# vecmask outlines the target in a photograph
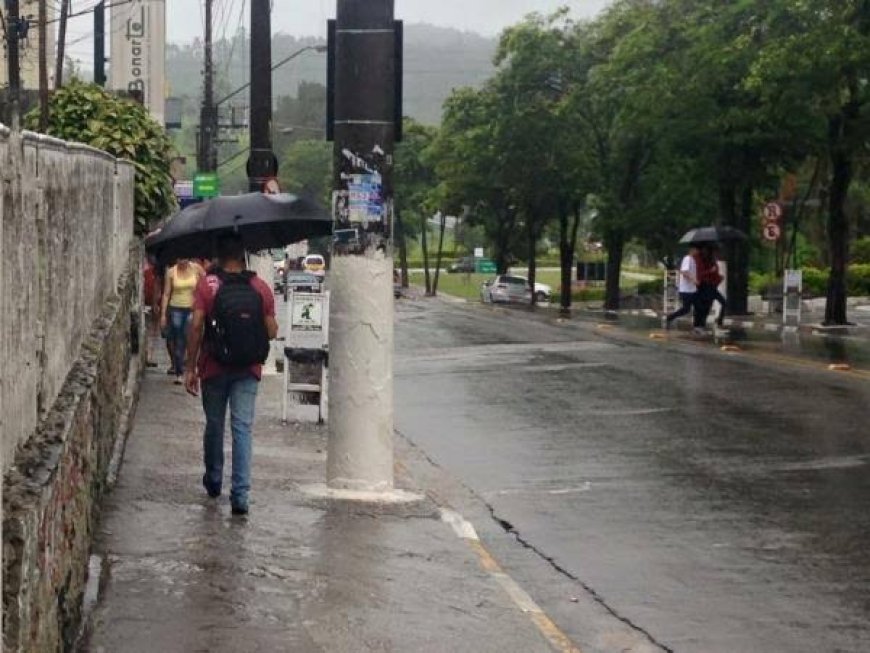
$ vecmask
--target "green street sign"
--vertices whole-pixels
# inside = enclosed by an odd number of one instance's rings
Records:
[[[489,274],[496,272],[496,266],[493,260],[487,259],[476,259],[475,264],[476,272],[480,273]]]
[[[220,195],[220,180],[216,172],[200,172],[195,175],[193,181],[193,196],[201,198],[211,198]]]

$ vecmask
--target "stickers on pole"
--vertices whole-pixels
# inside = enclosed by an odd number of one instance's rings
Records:
[[[370,223],[383,221],[384,210],[383,189],[381,174],[375,173],[349,175],[348,186],[348,222],[362,224],[364,228]]]

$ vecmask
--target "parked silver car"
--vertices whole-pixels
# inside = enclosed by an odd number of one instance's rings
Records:
[[[531,288],[527,278],[515,275],[499,275],[494,278],[483,283],[481,287],[481,300],[485,303],[531,303]],[[541,302],[546,302],[550,300],[552,293],[552,288],[548,284],[536,283],[535,287],[536,301]]]

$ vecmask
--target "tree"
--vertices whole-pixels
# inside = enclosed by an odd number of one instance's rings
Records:
[[[479,90],[465,88],[456,90],[445,103],[443,123],[437,138],[433,144],[432,153],[437,178],[443,186],[444,210],[461,214],[467,212],[465,221],[468,225],[481,227],[493,250],[493,257],[498,273],[505,273],[513,259],[518,243],[519,212],[514,191],[506,183],[507,158],[504,154],[507,144],[503,140],[505,133],[496,123],[499,113],[498,98],[491,83]]]
[[[282,190],[299,195],[305,195],[313,198],[328,205],[330,201],[332,178],[332,167],[333,163],[332,144],[321,140],[300,140],[292,143],[287,147],[280,159],[280,172],[279,179]]]
[[[548,18],[534,13],[517,25],[504,31],[494,61],[500,68],[494,80],[493,89],[498,100],[499,113],[493,120],[503,145],[502,154],[506,163],[502,169],[503,180],[520,208],[526,239],[529,284],[534,288],[536,277],[536,248],[547,224],[569,199],[573,192],[565,173],[563,152],[571,145],[563,141],[565,135],[560,128],[560,117],[556,108],[562,96],[562,82],[568,43],[566,18],[568,10],[562,10]],[[531,293],[531,303],[536,304],[536,293]]]
[[[824,323],[831,325],[847,324],[846,268],[848,263],[850,234],[846,202],[859,165],[866,160],[867,142],[870,135],[870,89],[866,83],[870,72],[870,5],[862,0],[820,0],[812,3],[777,3],[776,10],[769,13],[763,26],[772,34],[754,63],[746,86],[776,106],[805,116],[811,126],[807,131],[815,137],[813,152],[825,157],[830,172],[827,182],[827,225],[830,267]]]
[[[399,245],[403,285],[407,285],[407,239],[415,233],[414,224],[407,217],[415,215],[420,226],[421,242],[424,259],[424,272],[427,295],[434,294],[429,272],[427,230],[427,218],[433,211],[433,193],[437,183],[431,149],[438,133],[435,128],[423,125],[409,118],[405,118],[403,128],[403,140],[397,144],[394,155],[395,164],[393,177],[395,202],[396,237]]]
[[[173,149],[163,127],[152,118],[145,107],[135,101],[114,95],[93,84],[86,84],[76,79],[71,81],[52,95],[49,106],[50,114],[47,133],[61,139],[83,143],[132,162],[135,168],[135,191],[134,195],[135,229],[137,235],[144,235],[155,224],[176,208],[176,204],[170,169]],[[29,129],[35,129],[38,123],[38,111],[32,111],[25,118],[25,123]]]

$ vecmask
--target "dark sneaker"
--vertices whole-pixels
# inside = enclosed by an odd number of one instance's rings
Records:
[[[202,479],[202,483],[209,497],[216,498],[220,496],[221,492],[220,486],[215,486],[208,483],[205,474]]]
[[[231,511],[233,515],[247,515],[249,511],[247,504],[235,503],[231,503]]]

